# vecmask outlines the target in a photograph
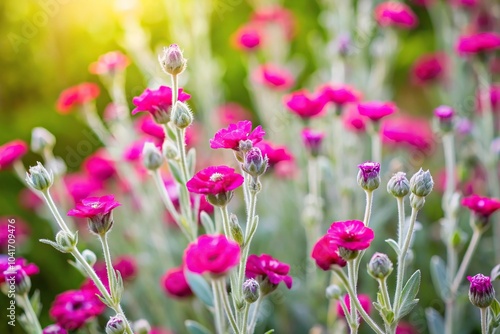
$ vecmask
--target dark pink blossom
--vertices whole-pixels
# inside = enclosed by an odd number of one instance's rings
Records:
[[[18,217],[0,217],[0,250],[8,250],[9,241],[14,235],[15,245],[16,247],[20,247],[26,240],[29,235],[30,230],[26,223]]]
[[[301,135],[304,145],[314,156],[319,154],[321,144],[325,136],[326,135],[322,132],[320,131],[316,131],[307,128],[302,130]]]
[[[4,254],[0,254],[0,285],[5,282],[5,277],[1,274],[7,271],[12,267],[18,267],[24,271],[27,276],[31,276],[39,273],[39,269],[38,266],[32,263],[28,263],[27,260],[21,257],[16,258],[13,263],[9,261],[9,257]]]
[[[378,178],[379,178],[380,174],[380,163],[376,162],[367,161],[359,165],[358,166],[364,182]]]
[[[403,146],[407,147],[414,151],[426,153],[430,152],[434,143],[434,134],[428,121],[421,119],[409,117],[400,117],[398,118],[392,118],[384,121],[381,126],[381,134],[383,143],[390,145]]]
[[[268,160],[269,167],[274,167],[281,162],[290,161],[295,160],[292,154],[286,146],[279,146],[267,141],[261,141],[256,145],[261,151],[263,156],[267,156]]]
[[[500,200],[495,198],[483,197],[473,194],[472,196],[466,197],[462,199],[462,205],[468,208],[477,215],[482,217],[487,218],[495,212],[500,209]]]
[[[252,123],[249,121],[241,121],[235,124],[231,124],[226,128],[221,129],[215,133],[214,138],[210,139],[210,147],[214,149],[224,148],[239,151],[239,147],[240,141],[250,140],[254,146],[264,138],[265,132],[259,124],[252,132]]]
[[[239,104],[234,102],[230,102],[217,107],[217,114],[220,122],[223,126],[227,126],[231,124],[246,120],[250,120],[253,118],[252,113]]]
[[[256,82],[272,89],[279,90],[286,90],[294,85],[294,78],[291,72],[284,68],[276,66],[272,64],[266,64],[258,67],[254,70],[253,74],[253,78]]]
[[[28,149],[28,145],[24,141],[20,140],[13,140],[0,146],[0,170],[4,170],[12,166],[14,162],[20,159],[27,153]]]
[[[188,270],[194,273],[202,274],[207,272],[214,275],[223,275],[232,269],[239,263],[241,250],[239,245],[235,242],[228,239],[222,235],[202,235],[195,241],[189,244],[184,253],[184,262]]]
[[[223,165],[221,166],[212,166],[204,169],[195,174],[186,184],[189,191],[193,193],[208,195],[215,195],[232,191],[237,188],[243,183],[244,179],[240,174],[236,173],[234,169]]]
[[[361,93],[354,88],[348,85],[326,85],[320,88],[320,93],[326,101],[333,103],[339,106],[343,106],[344,104],[358,102],[361,98]]]
[[[291,40],[295,34],[295,19],[292,12],[285,8],[278,5],[271,5],[257,8],[250,18],[253,25],[266,27],[269,26],[273,27],[276,26],[280,27],[283,32],[285,37],[289,40]]]
[[[263,39],[262,33],[259,27],[253,24],[246,24],[238,29],[233,36],[232,40],[235,47],[241,50],[250,51],[256,50],[260,46],[262,42],[262,37]]]
[[[321,116],[325,106],[327,102],[323,96],[323,95],[314,96],[310,93],[305,90],[298,90],[284,97],[283,100],[284,103],[289,110],[297,115],[303,119],[309,119],[309,118]]]
[[[359,133],[363,133],[366,131],[366,127],[367,119],[359,113],[357,105],[350,105],[346,108],[345,108],[342,114],[342,120],[344,127],[348,130]]]
[[[448,120],[452,118],[455,114],[455,112],[453,108],[449,106],[443,105],[442,105],[433,110],[434,115],[439,119],[444,120]]]
[[[378,24],[383,27],[393,26],[405,29],[410,29],[415,27],[418,23],[418,19],[414,12],[406,5],[404,3],[392,1],[388,1],[379,4],[375,8],[375,18]]]
[[[401,321],[402,322],[399,322],[396,328],[396,333],[394,334],[418,334],[419,332],[418,330],[409,323]]]
[[[138,131],[147,135],[151,136],[156,140],[154,140],[157,145],[161,145],[164,141],[165,137],[165,131],[163,127],[154,121],[153,117],[150,115],[146,115],[137,119],[135,125]]]
[[[346,261],[339,255],[338,251],[338,247],[331,239],[327,234],[318,240],[314,246],[312,251],[311,256],[315,261],[317,266],[323,270],[327,271],[330,270],[332,265],[337,265],[343,267],[346,265]]]
[[[476,109],[480,112],[484,112],[483,103],[489,103],[492,111],[496,113],[500,113],[500,83],[495,83],[497,84],[493,84],[488,88],[478,89],[476,95]]]
[[[358,300],[362,307],[365,312],[369,314],[371,311],[371,300],[369,296],[365,294],[358,294],[357,296]],[[344,311],[341,306],[340,303],[337,303],[337,313],[339,317],[344,318],[345,318],[345,314]],[[351,311],[350,304],[350,299],[349,295],[346,294],[344,297],[344,301],[349,312]]]
[[[70,290],[57,295],[49,311],[51,318],[55,320],[60,326],[69,331],[80,329],[88,322],[104,312],[106,307],[93,292],[84,290]]]
[[[81,106],[94,100],[99,96],[100,92],[99,86],[93,83],[87,83],[87,82],[68,88],[61,92],[57,101],[56,110],[62,114],[66,114],[70,112],[73,108]]]
[[[169,269],[161,278],[161,286],[166,292],[170,296],[176,298],[185,298],[194,295],[186,279],[183,266]]]
[[[114,162],[106,151],[100,150],[95,153],[89,156],[84,160],[83,165],[84,170],[92,177],[96,179],[101,181],[105,181],[111,178],[116,175],[116,170]]]
[[[466,276],[470,283],[469,294],[469,298],[472,304],[480,308],[485,309],[489,307],[495,299],[495,291],[491,282],[491,278],[482,274],[477,274],[474,276]]]
[[[327,234],[336,245],[352,251],[360,251],[368,248],[371,242],[374,238],[373,230],[363,224],[363,222],[356,220],[352,220],[348,221],[334,222],[329,229]]]
[[[139,96],[133,98],[133,104],[137,107],[131,111],[133,115],[137,114],[139,112],[149,112],[159,124],[165,121],[165,115],[170,115],[172,104],[172,91],[170,87],[166,86],[161,86],[156,89],[147,89]],[[178,88],[178,100],[185,103],[191,96],[184,92],[182,88]]]
[[[369,101],[367,102],[362,102],[358,103],[357,107],[360,115],[365,116],[369,118],[373,121],[376,122],[383,118],[392,114],[397,111],[397,107],[393,102],[373,101]]]
[[[124,283],[130,282],[134,280],[137,274],[138,268],[137,263],[134,257],[127,255],[122,255],[113,260],[113,268],[120,273]],[[99,261],[94,264],[94,269],[97,275],[98,276],[108,292],[110,291],[106,265],[104,261]],[[100,292],[91,279],[87,279],[81,284],[80,289],[83,290],[87,290],[92,291],[96,294],[100,294]]]
[[[126,148],[125,149],[123,153],[123,159],[127,161],[132,162],[138,161],[141,157],[143,148],[145,143],[149,141],[148,139],[144,138],[136,141],[132,143]]]
[[[68,216],[73,216],[83,218],[91,218],[108,215],[115,208],[121,205],[120,203],[115,200],[113,195],[107,195],[100,197],[89,197],[80,201],[80,202],[76,204],[76,207],[68,212]]]
[[[292,286],[293,281],[292,277],[288,275],[291,267],[287,264],[281,262],[267,254],[262,254],[259,256],[251,254],[248,258],[245,270],[245,273],[248,278],[253,278],[261,281],[267,280],[273,287],[277,287],[280,282],[283,282],[289,290]]]
[[[446,75],[447,66],[447,57],[445,53],[439,52],[437,53],[425,54],[418,58],[414,63],[411,70],[412,78],[412,82],[418,85],[422,85],[427,83],[441,79]]]
[[[493,51],[500,48],[500,34],[495,32],[483,32],[475,34],[464,36],[460,36],[455,48],[460,55],[466,55],[475,54],[483,52]]]
[[[53,324],[48,326],[43,329],[42,334],[68,334],[68,332],[58,324]]]
[[[89,196],[94,195],[102,190],[103,190],[103,183],[100,181],[88,175],[84,174],[76,173],[65,175],[64,180],[65,185],[67,190],[69,194],[73,199],[75,203],[80,201],[85,198]]]
[[[93,63],[89,66],[89,72],[93,74],[103,75],[108,74],[113,74],[117,72],[122,71],[130,64],[129,58],[122,53],[118,51],[114,51],[101,55],[97,61]]]

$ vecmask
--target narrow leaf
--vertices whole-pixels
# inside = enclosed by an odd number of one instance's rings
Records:
[[[425,312],[428,326],[430,334],[441,334],[445,333],[444,326],[444,322],[442,317],[435,309],[431,308],[427,308]]]
[[[200,275],[195,274],[187,270],[185,270],[186,279],[191,289],[196,296],[205,304],[210,307],[213,307],[213,299],[214,301],[213,293],[209,285],[205,279]]]
[[[194,171],[196,163],[196,151],[194,147],[188,151],[186,159],[187,159],[187,164],[189,175],[194,175]]]
[[[216,230],[215,225],[212,219],[209,214],[208,214],[204,211],[202,211],[200,215],[200,217],[201,223],[204,228],[206,233],[209,234],[216,234]]]
[[[392,239],[386,239],[385,242],[389,244],[393,249],[396,253],[398,255],[400,254],[400,250],[398,245],[396,241]]]
[[[497,318],[500,314],[500,304],[496,298],[495,298],[490,306],[490,309],[493,313],[495,318]]]
[[[57,250],[63,253],[67,253],[67,251],[63,250],[58,244],[50,240],[46,239],[39,239],[40,242],[46,244],[50,245],[56,249]]]
[[[187,329],[190,334],[211,334],[211,332],[206,328],[197,322],[192,320],[186,320],[185,323],[185,325]]]
[[[402,318],[411,311],[412,308],[417,304],[418,300],[415,298],[418,292],[420,284],[421,275],[420,270],[417,270],[409,279],[405,285],[402,292],[400,303],[400,308],[396,311],[397,315],[396,317],[398,320]]]
[[[490,276],[492,281],[496,280],[500,278],[500,264],[497,264],[492,270]]]
[[[36,315],[39,316],[41,312],[42,306],[42,305],[40,301],[40,292],[39,290],[35,290],[31,298],[30,297],[30,301],[32,305],[32,307]]]
[[[182,174],[177,164],[177,163],[174,162],[169,160],[168,163],[170,170],[175,180],[180,184],[184,184],[183,177],[182,179]]]
[[[266,334],[270,334],[276,332],[274,331],[276,330],[272,329],[264,333]]]
[[[438,256],[433,256],[430,261],[431,275],[434,286],[437,292],[440,296],[442,300],[446,300],[450,294],[450,290],[448,280],[448,278],[445,261]]]

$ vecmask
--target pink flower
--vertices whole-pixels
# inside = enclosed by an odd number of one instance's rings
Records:
[[[286,146],[279,146],[267,141],[262,141],[256,145],[261,151],[263,156],[267,156],[268,160],[269,167],[274,167],[281,162],[288,161],[292,161],[294,158],[292,154]]]
[[[58,324],[53,324],[44,328],[42,334],[68,334],[68,332]]]
[[[391,145],[399,145],[408,147],[415,151],[426,153],[432,149],[434,141],[434,135],[428,121],[409,117],[402,117],[398,118],[386,119],[381,126],[381,134],[383,143]]]
[[[135,259],[131,256],[126,255],[122,255],[113,260],[113,268],[119,272],[124,282],[125,283],[133,281],[137,274],[137,264]],[[94,270],[107,290],[110,291],[106,265],[104,261],[98,261],[94,266]],[[100,292],[92,280],[87,279],[81,284],[80,289],[85,290],[92,291],[96,294],[100,294]]]
[[[500,209],[500,200],[495,198],[483,197],[474,194],[470,196],[462,199],[462,205],[470,209],[472,212],[481,217],[487,218],[495,212]]]
[[[245,273],[247,277],[257,279],[261,285],[261,290],[263,284],[262,282],[270,284],[270,289],[275,289],[281,281],[286,285],[288,289],[291,289],[293,281],[292,277],[288,275],[291,267],[287,264],[280,262],[267,254],[262,254],[259,256],[253,254],[249,256],[246,264]]]
[[[172,91],[170,87],[162,86],[156,89],[147,89],[139,96],[133,98],[133,104],[137,107],[132,112],[133,116],[139,112],[149,112],[154,118],[157,123],[163,124],[168,122],[170,118],[170,113],[172,105]],[[178,100],[185,103],[191,96],[184,92],[182,88],[179,88],[178,93]]]
[[[261,45],[262,41],[262,35],[260,29],[256,25],[250,24],[246,24],[238,29],[233,36],[233,42],[236,48],[247,51],[253,51],[257,49]]]
[[[146,115],[138,119],[136,125],[139,131],[143,133],[151,136],[155,138],[155,142],[160,145],[164,142],[165,136],[165,131],[162,126],[155,122],[152,116]]]
[[[371,300],[369,296],[365,294],[357,294],[358,300],[362,307],[365,312],[369,314],[371,310]],[[340,303],[337,303],[337,313],[339,317],[345,318],[345,314],[344,311],[341,306]],[[345,303],[348,311],[350,312],[351,311],[350,304],[350,299],[349,295],[345,295],[344,300]]]
[[[496,50],[500,48],[500,34],[493,32],[482,32],[476,34],[465,36],[460,36],[460,37],[456,45],[456,49],[459,54],[462,55],[474,54]]]
[[[449,106],[443,105],[442,105],[433,110],[434,115],[439,119],[444,120],[448,120],[452,118],[455,114],[455,112],[453,108]]]
[[[256,82],[275,90],[286,90],[294,85],[294,79],[292,73],[286,69],[270,64],[266,64],[260,66],[255,69],[253,74],[253,78]]]
[[[148,140],[144,138],[139,140],[138,140],[129,145],[124,151],[123,154],[123,159],[130,162],[134,162],[139,160],[142,154],[142,152],[144,145]]]
[[[57,101],[56,110],[62,114],[66,114],[70,112],[73,108],[81,106],[90,102],[94,100],[99,96],[100,92],[99,86],[93,83],[87,83],[87,82],[68,88],[61,92]]]
[[[452,5],[466,7],[474,7],[478,5],[479,1],[480,0],[448,0],[450,1]]]
[[[239,104],[234,102],[230,102],[222,105],[217,108],[217,114],[219,117],[219,121],[222,125],[227,126],[233,123],[236,123],[240,121],[248,120],[252,120],[252,115],[250,111],[249,111]]]
[[[478,89],[476,96],[476,107],[479,112],[483,112],[484,108],[482,107],[484,102],[489,103],[491,107],[493,112],[500,112],[500,84],[493,84],[488,88]],[[483,100],[487,100],[483,102]]]
[[[5,276],[2,274],[6,271],[8,271],[11,266],[18,267],[24,271],[27,276],[31,276],[39,273],[39,269],[38,266],[32,263],[28,263],[26,259],[19,257],[15,259],[14,263],[9,262],[9,257],[5,254],[0,254],[0,285],[5,282]]]
[[[173,268],[167,271],[161,278],[161,285],[165,290],[169,296],[176,298],[182,298],[189,297],[193,295],[193,293],[187,281],[185,276],[183,267]]]
[[[237,188],[243,183],[244,179],[240,174],[236,173],[234,169],[223,165],[221,166],[212,166],[204,169],[195,174],[193,178],[189,180],[186,184],[187,187],[190,192],[207,195],[215,195],[232,191]]]
[[[80,201],[85,198],[91,195],[95,194],[103,189],[103,183],[91,177],[88,175],[75,173],[73,174],[69,174],[64,177],[64,182],[68,192],[73,199],[75,203]]]
[[[175,333],[169,330],[158,327],[152,327],[148,334],[175,334]]]
[[[422,85],[433,81],[438,80],[444,77],[446,73],[447,58],[445,53],[440,52],[438,53],[426,54],[417,59],[413,65],[411,70],[412,74],[412,82],[418,85]]]
[[[324,85],[320,90],[321,94],[326,101],[333,103],[339,106],[343,106],[344,104],[358,102],[361,97],[361,93],[354,89],[354,88],[347,85]]]
[[[50,316],[61,326],[65,329],[69,331],[80,329],[88,322],[104,312],[106,307],[93,292],[81,290],[70,290],[56,296],[56,297],[49,311]]]
[[[252,123],[249,121],[241,121],[235,124],[230,124],[227,128],[221,129],[215,133],[214,138],[210,140],[210,147],[214,149],[224,148],[239,151],[239,147],[240,141],[250,140],[254,146],[264,138],[265,132],[261,126],[257,126],[252,132]]]
[[[284,103],[288,109],[303,119],[308,119],[314,117],[321,116],[326,102],[322,95],[315,97],[305,90],[299,90],[285,96],[283,100]]]
[[[307,128],[302,130],[301,134],[302,140],[305,146],[313,156],[317,156],[319,154],[320,146],[325,136],[324,132],[307,129]]]
[[[9,236],[14,235],[15,237],[15,247],[21,247],[21,246],[27,238],[29,234],[29,228],[24,221],[16,217],[0,217],[0,250],[8,250],[9,240],[10,240]]]
[[[241,250],[238,244],[228,239],[222,235],[202,235],[195,241],[189,244],[184,253],[184,262],[188,270],[194,273],[202,274],[206,272],[218,276],[223,275],[233,268],[239,263]]]
[[[108,74],[113,74],[117,72],[122,71],[130,64],[129,58],[122,53],[118,51],[114,51],[106,53],[100,56],[97,62],[92,63],[89,67],[89,72],[93,74],[103,75]]]
[[[362,221],[354,220],[349,220],[351,221],[334,222],[328,230],[327,234],[336,245],[352,251],[358,251],[366,249],[369,247],[371,242],[374,238],[373,230],[365,226]]]
[[[418,18],[411,9],[411,8],[404,4],[399,2],[387,1],[380,4],[376,6],[375,11],[375,18],[379,25],[383,27],[393,26],[405,29],[410,29],[415,27],[418,23]]]
[[[251,18],[252,23],[258,26],[277,26],[281,28],[285,36],[288,40],[292,39],[295,33],[295,20],[292,12],[285,8],[277,5],[270,6],[262,7],[256,9]]]
[[[360,115],[365,116],[371,119],[372,121],[376,122],[385,117],[395,113],[397,109],[396,105],[392,102],[372,101],[367,102],[362,102],[358,103],[357,107]]]
[[[493,287],[491,282],[491,278],[482,274],[478,274],[472,277],[467,275],[467,278],[470,282],[469,294],[469,298],[472,304],[480,308],[485,309],[489,307],[495,299],[495,291]]]
[[[342,121],[345,128],[350,131],[362,133],[366,131],[366,124],[367,120],[366,117],[360,115],[358,110],[357,105],[351,105],[346,108],[342,114]]]
[[[381,163],[368,161],[358,165],[359,170],[364,182],[368,182],[369,180],[373,180],[379,178],[380,178],[380,164]]]
[[[417,334],[418,332],[412,325],[406,322],[399,322],[397,327],[396,329],[396,333],[394,334]]]
[[[92,177],[96,179],[101,181],[105,181],[111,178],[116,175],[116,171],[115,164],[104,150],[100,150],[95,153],[89,156],[85,159],[83,163],[83,167],[88,174]]]
[[[107,215],[111,213],[113,209],[121,205],[120,203],[115,200],[113,195],[108,195],[100,197],[89,197],[80,201],[80,202],[76,204],[76,207],[68,212],[68,216],[73,216],[83,218],[92,218]]]
[[[10,167],[16,161],[20,159],[27,153],[28,149],[28,145],[24,141],[20,140],[13,140],[13,141],[6,143],[0,147],[0,170],[4,170]]]
[[[332,265],[337,265],[343,267],[346,265],[346,261],[338,254],[338,247],[331,239],[327,234],[317,241],[313,248],[311,256],[315,261],[318,267],[326,271],[330,270]]]

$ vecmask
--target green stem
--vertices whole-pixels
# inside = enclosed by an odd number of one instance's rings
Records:
[[[42,332],[42,328],[28,296],[28,292],[18,296],[21,298],[26,317],[30,320],[29,321],[36,329],[36,334],[41,334]]]
[[[382,149],[380,137],[379,135],[375,125],[373,125],[373,129],[372,129],[371,133],[372,155],[372,161],[375,162],[381,163],[382,161]]]
[[[472,257],[478,245],[478,243],[482,235],[482,231],[475,229],[472,237],[462,261],[458,271],[453,280],[450,290],[450,298],[455,299],[455,295],[459,287],[465,273],[468,267]]]
[[[99,237],[102,247],[106,266],[109,286],[110,294],[112,299],[115,300],[117,296],[114,295],[115,287],[116,283],[117,284],[116,280],[116,276],[112,263],[111,257],[110,250],[107,239],[107,234],[103,235],[99,235]]]
[[[214,296],[214,306],[215,320],[215,324],[216,334],[224,334],[224,320],[222,312],[220,296],[217,292],[217,284],[216,280],[212,280],[212,288]]]
[[[363,222],[365,226],[369,226],[370,221],[371,217],[372,208],[373,200],[373,191],[369,191],[365,190],[366,199],[365,210],[363,221]],[[357,283],[359,268],[359,267],[361,260],[366,250],[362,250],[359,254],[354,261],[355,266],[355,270],[354,272],[356,276],[355,278]]]
[[[396,200],[397,200],[398,216],[398,245],[401,249],[402,246],[404,229],[405,217],[404,197],[397,197]]]
[[[227,238],[232,240],[232,235],[231,235],[229,219],[229,214],[227,206],[226,205],[221,207],[220,208],[221,216],[222,220],[223,230]]]
[[[382,297],[382,299],[385,305],[388,309],[391,309],[392,308],[390,298],[388,291],[386,278],[380,278],[382,279],[378,279],[379,287]]]
[[[352,299],[355,298],[357,299],[357,274],[355,271],[355,259],[347,262],[348,274],[349,284],[351,289],[350,298],[351,302],[350,303],[350,311],[349,316],[350,320],[349,322],[349,326],[351,330],[351,334],[357,334],[359,327],[359,322],[356,304],[352,302]]]
[[[221,279],[217,280],[216,285],[218,285],[218,292],[224,308],[226,314],[229,320],[229,322],[235,334],[240,332],[237,325],[233,312],[229,303],[229,300],[225,285],[225,281],[224,279]]]
[[[249,303],[245,303],[245,307],[244,308],[242,321],[240,325],[241,331],[242,329],[242,334],[247,334],[248,330],[248,319],[250,307],[250,305]]]
[[[58,210],[56,205],[51,197],[49,189],[46,190],[41,192],[44,199],[51,212],[60,228],[71,235],[73,235],[73,234],[69,229],[63,219]]]
[[[261,294],[254,305],[254,312],[253,312],[251,320],[248,327],[248,332],[251,334],[253,334],[257,322],[257,318],[260,306],[262,301],[264,297]]]
[[[488,315],[488,308],[480,308],[481,322],[481,333],[483,334],[487,334],[488,332],[488,325],[487,321]]]
[[[113,138],[106,127],[104,125],[98,115],[95,109],[95,105],[91,103],[87,103],[83,105],[82,110],[87,123],[90,128],[103,144],[107,147],[112,147],[111,142]]]

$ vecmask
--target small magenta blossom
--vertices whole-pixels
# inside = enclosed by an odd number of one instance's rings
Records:
[[[64,176],[64,182],[68,193],[73,199],[75,203],[77,203],[84,199],[101,191],[104,187],[103,182],[96,179],[87,174],[81,173],[72,173]]]
[[[311,256],[315,261],[318,267],[325,271],[331,270],[331,266],[336,265],[343,267],[346,265],[346,261],[339,255],[338,251],[338,247],[327,234],[317,241],[313,248]]]
[[[436,53],[425,54],[418,58],[414,63],[411,70],[411,74],[412,82],[418,85],[423,85],[427,83],[437,81],[441,79],[446,76],[447,65],[448,61],[446,54],[441,52]]]
[[[282,281],[286,285],[288,289],[291,289],[293,281],[292,277],[288,275],[291,267],[287,264],[281,262],[267,254],[261,254],[260,256],[254,255],[249,256],[246,264],[245,273],[248,278],[253,278],[260,282],[261,292],[265,295],[275,290]]]
[[[406,117],[401,117],[384,120],[381,126],[382,143],[392,146],[399,146],[406,147],[413,151],[421,153],[427,153],[432,150],[434,142],[434,134],[428,120],[410,117],[404,116]]]
[[[374,234],[373,230],[363,224],[363,222],[356,220],[350,220],[348,221],[334,222],[327,232],[328,235],[334,243],[336,243],[338,247],[342,247],[351,251],[360,251],[368,248],[371,242],[374,238]]]
[[[14,162],[22,158],[28,151],[28,145],[24,141],[20,140],[13,140],[0,146],[0,170],[4,170],[12,166]]]
[[[257,25],[253,24],[246,24],[238,29],[233,36],[233,43],[236,48],[241,50],[248,51],[253,51],[257,50],[262,43],[263,36],[261,30]]]
[[[323,97],[327,101],[339,106],[343,106],[345,104],[358,102],[361,98],[361,93],[354,88],[348,85],[325,85],[320,88],[320,93]]]
[[[460,36],[455,48],[460,55],[471,55],[480,53],[484,52],[488,52],[496,50],[500,48],[500,34],[493,32],[483,32],[475,34],[464,36]]]
[[[226,128],[221,129],[215,133],[214,138],[210,139],[210,147],[214,149],[224,148],[227,149],[231,149],[235,151],[241,150],[239,146],[241,141],[245,141],[249,140],[254,145],[261,141],[266,133],[259,124],[252,132],[252,125],[251,121],[244,120],[246,121],[241,121],[235,124],[231,124]]]
[[[263,26],[264,28],[271,27],[279,27],[288,41],[294,37],[295,33],[296,20],[292,12],[284,7],[277,5],[270,5],[268,6],[261,6],[257,8],[252,14],[251,19],[252,24],[259,26]]]
[[[486,308],[491,305],[495,298],[495,291],[493,287],[491,282],[491,278],[482,274],[476,274],[478,275],[466,277],[470,281],[469,298],[472,304],[480,308]]]
[[[486,220],[495,212],[500,209],[500,200],[495,198],[483,197],[474,194],[462,199],[462,205],[470,209],[478,218]]]
[[[261,141],[256,145],[261,151],[263,156],[267,156],[269,165],[270,167],[274,167],[281,162],[295,160],[292,154],[286,146],[279,146],[267,141]]]
[[[96,179],[101,181],[105,181],[115,176],[116,174],[116,170],[114,162],[105,150],[100,150],[95,153],[89,156],[85,159],[83,163],[83,167],[88,174],[92,177]]]
[[[418,23],[418,19],[414,12],[411,9],[411,8],[404,4],[399,2],[387,1],[380,4],[376,6],[375,11],[375,18],[378,24],[383,27],[393,26],[405,29],[410,29],[415,27]]]
[[[397,108],[393,102],[373,101],[366,102],[361,102],[357,105],[360,115],[365,116],[375,122],[379,121],[379,120],[396,112]]]
[[[284,97],[283,101],[286,107],[292,112],[303,119],[307,119],[315,117],[323,116],[323,111],[327,101],[325,99],[322,95],[314,96],[306,90],[298,90]]]
[[[219,106],[216,111],[218,118],[219,122],[224,126],[228,126],[231,124],[246,120],[251,120],[252,116],[251,112],[241,105],[235,102],[230,102]]]
[[[125,284],[134,280],[137,274],[138,268],[136,260],[132,256],[124,255],[120,256],[113,260],[113,268],[120,274]],[[96,273],[107,290],[108,292],[110,291],[108,278],[106,265],[104,261],[98,261],[93,266]],[[81,285],[80,288],[82,290],[88,290],[100,295],[100,292],[95,284],[92,280],[87,278]]]
[[[80,201],[80,202],[76,204],[76,207],[68,212],[68,216],[73,216],[83,218],[88,218],[89,222],[89,227],[92,232],[101,235],[107,233],[111,228],[113,224],[112,211],[115,208],[121,205],[120,203],[115,200],[113,194],[100,197],[89,197]]]
[[[172,106],[172,89],[167,86],[161,86],[156,89],[147,89],[139,96],[133,98],[133,104],[137,107],[131,111],[133,115],[137,114],[139,112],[149,112],[157,123],[162,124],[169,123]],[[178,101],[185,102],[192,96],[184,92],[182,88],[178,88]]]
[[[449,106],[443,105],[442,105],[433,110],[434,116],[442,120],[448,120],[452,118],[455,114],[455,112],[453,108]]]
[[[228,239],[223,235],[202,235],[195,241],[190,243],[184,253],[184,262],[188,270],[194,273],[201,274],[208,273],[215,276],[222,276],[235,267],[239,262],[241,254],[240,246],[235,242]]]
[[[3,273],[9,270],[11,265],[13,267],[18,267],[22,269],[27,276],[31,276],[39,273],[39,269],[38,266],[32,263],[28,263],[26,259],[20,257],[15,259],[14,263],[9,263],[7,255],[0,254],[0,284],[5,283],[5,278]]]
[[[295,82],[293,75],[290,71],[285,68],[281,67],[271,64],[264,64],[255,69],[253,73],[253,80],[269,88],[274,90],[281,91],[286,90],[293,86]]]
[[[16,246],[20,246],[26,241],[30,234],[30,230],[28,225],[21,219],[17,217],[12,217],[0,216],[0,251],[6,251],[3,253],[7,253],[10,237],[9,236],[13,234],[15,237]],[[10,224],[13,218],[15,221],[15,230],[11,230],[14,224]]]
[[[357,297],[364,311],[369,314],[371,311],[371,306],[372,302],[369,296],[365,294],[358,294]],[[339,317],[344,318],[345,318],[345,314],[344,311],[341,306],[340,303],[337,303],[337,313]],[[344,301],[349,312],[351,311],[350,304],[350,299],[349,295],[345,295],[344,297]]]
[[[368,191],[372,191],[378,188],[380,184],[381,179],[380,178],[380,163],[368,161],[358,165],[359,170],[357,178],[358,184],[364,189]]]
[[[310,129],[307,128],[302,130],[301,134],[302,140],[304,145],[307,149],[312,155],[313,156],[318,156],[321,146],[323,140],[325,136],[323,132]]]
[[[57,295],[49,311],[49,314],[60,326],[69,331],[77,330],[84,327],[87,322],[104,313],[106,307],[92,291],[76,290],[70,290]]]
[[[350,131],[357,133],[366,133],[366,124],[368,120],[364,116],[360,115],[358,110],[357,105],[351,104],[346,107],[343,111],[342,116],[342,121],[344,128]]]
[[[106,53],[100,56],[96,62],[92,63],[89,67],[89,72],[93,74],[104,75],[108,74],[111,75],[117,72],[123,71],[127,67],[129,66],[130,62],[127,56],[122,53],[118,51],[114,51]]]
[[[174,298],[185,298],[194,295],[186,279],[183,266],[180,266],[169,270],[162,276],[161,281],[161,286],[166,292],[170,296]]]
[[[59,113],[63,114],[67,114],[73,109],[84,105],[94,100],[99,96],[100,92],[98,84],[85,82],[75,86],[70,87],[63,91],[60,94],[56,104],[56,109]]]
[[[195,174],[193,178],[187,182],[186,186],[190,192],[207,195],[216,195],[222,193],[231,191],[239,187],[243,182],[243,176],[237,173],[236,174],[234,169],[223,165],[221,166],[212,166],[204,169]]]
[[[482,105],[485,103],[489,103],[491,107],[493,112],[498,113],[500,112],[500,84],[493,84],[489,87],[486,87],[482,89],[478,89],[476,95],[476,110],[480,113],[484,112],[485,107]]]
[[[53,324],[48,326],[43,329],[42,334],[68,334],[68,332],[58,324]]]

